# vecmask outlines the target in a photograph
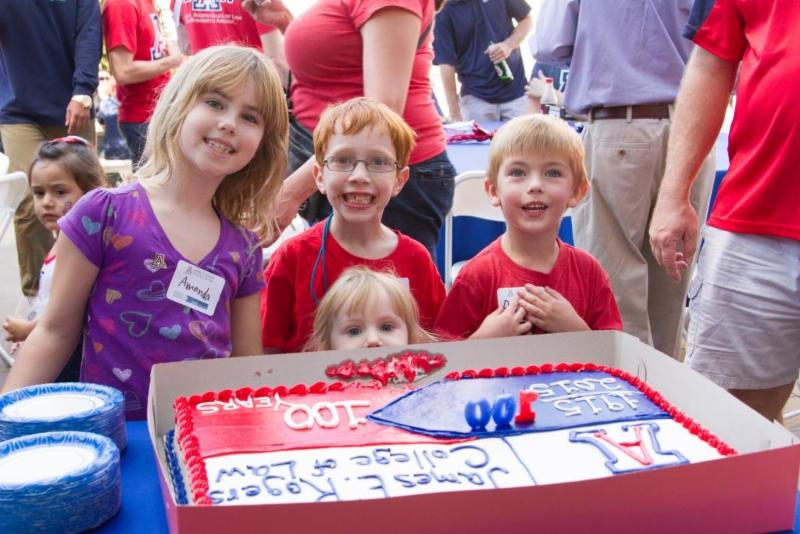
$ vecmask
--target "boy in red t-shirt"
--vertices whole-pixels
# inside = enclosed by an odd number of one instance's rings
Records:
[[[576,205],[586,194],[589,186],[585,168],[583,147],[578,136],[563,120],[543,115],[530,115],[513,119],[501,128],[491,143],[485,188],[491,204],[501,207],[507,226],[506,232],[466,264],[459,274],[438,316],[434,331],[448,337],[465,338],[487,338],[535,333],[622,328],[622,320],[606,274],[598,262],[587,253],[562,242],[557,237],[561,219],[567,209]]]
[[[346,268],[356,265],[366,265],[374,270],[391,270],[407,284],[418,305],[422,327],[430,330],[445,297],[444,287],[429,253],[420,243],[382,224],[381,220],[386,204],[401,191],[409,176],[408,159],[414,144],[414,133],[399,115],[383,104],[363,96],[329,108],[323,114],[314,132],[315,160],[313,174],[319,191],[327,197],[334,211],[329,218],[281,245],[273,255],[265,271],[266,287],[262,294],[262,344],[266,353],[296,352],[302,350],[312,332],[315,308],[327,290]]]

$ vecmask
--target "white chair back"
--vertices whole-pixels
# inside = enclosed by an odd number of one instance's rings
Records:
[[[445,218],[445,243],[444,247],[445,259],[444,264],[446,288],[449,290],[455,277],[456,272],[453,265],[453,216],[468,216],[495,221],[504,221],[501,209],[491,204],[484,190],[485,171],[476,170],[460,173],[455,179],[455,188],[452,208]]]
[[[19,171],[13,173],[0,176],[0,239],[1,241],[7,229],[14,217],[16,210],[23,198],[28,188],[27,175],[23,172]]]
[[[309,226],[308,222],[298,214],[271,245],[262,249],[263,257],[263,265],[266,266],[271,256],[283,241],[293,236],[301,233],[310,227]]]

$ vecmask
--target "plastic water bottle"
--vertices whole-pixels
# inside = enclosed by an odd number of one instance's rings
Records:
[[[505,59],[498,63],[494,63],[494,68],[497,75],[500,80],[507,84],[511,83],[514,79],[514,76],[506,60]],[[490,41],[489,44],[491,46],[495,44],[494,42]]]
[[[557,96],[553,84],[553,79],[548,76],[545,80],[545,88],[540,99],[541,113],[557,117],[561,117],[561,114]]]

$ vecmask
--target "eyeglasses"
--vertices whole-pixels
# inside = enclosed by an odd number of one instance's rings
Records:
[[[323,161],[323,164],[330,170],[336,172],[350,172],[354,171],[359,162],[364,163],[366,170],[373,173],[387,173],[397,170],[399,166],[396,160],[386,157],[373,157],[365,159],[357,159],[347,156],[333,156]]]
[[[100,78],[99,76],[99,81],[108,81],[110,78],[107,76],[101,76]]]

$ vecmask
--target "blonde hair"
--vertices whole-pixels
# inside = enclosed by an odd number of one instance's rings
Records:
[[[213,204],[231,222],[255,231],[264,242],[270,242],[278,232],[274,209],[275,198],[282,184],[287,161],[288,112],[279,76],[263,55],[249,48],[233,46],[215,46],[206,49],[189,58],[175,73],[160,95],[149,124],[144,154],[144,163],[138,174],[141,178],[169,176],[173,171],[180,132],[187,116],[201,95],[215,90],[228,94],[237,92],[249,80],[255,84],[258,109],[265,121],[264,134],[253,159],[241,170],[226,177],[214,193]]]
[[[330,342],[334,321],[339,314],[344,313],[350,315],[364,310],[371,301],[376,298],[380,291],[384,291],[388,296],[393,310],[406,324],[409,335],[409,344],[438,341],[434,335],[422,328],[419,322],[418,306],[409,289],[391,272],[374,271],[364,266],[356,266],[346,269],[325,294],[317,308],[313,325],[313,334],[305,346],[306,351],[328,350],[332,348]]]
[[[313,140],[316,159],[318,164],[322,166],[328,146],[331,137],[337,133],[354,136],[366,128],[385,128],[393,144],[398,165],[401,169],[406,167],[411,153],[415,145],[415,133],[406,123],[403,118],[384,104],[368,97],[357,97],[345,102],[329,106],[322,114],[313,134]]]
[[[514,156],[522,156],[532,153],[541,153],[565,159],[575,179],[574,187],[576,191],[584,184],[588,185],[588,178],[585,166],[584,149],[579,136],[565,121],[548,115],[535,114],[517,117],[502,126],[492,140],[489,150],[489,161],[486,176],[490,183],[496,187],[500,167],[505,159]]]

